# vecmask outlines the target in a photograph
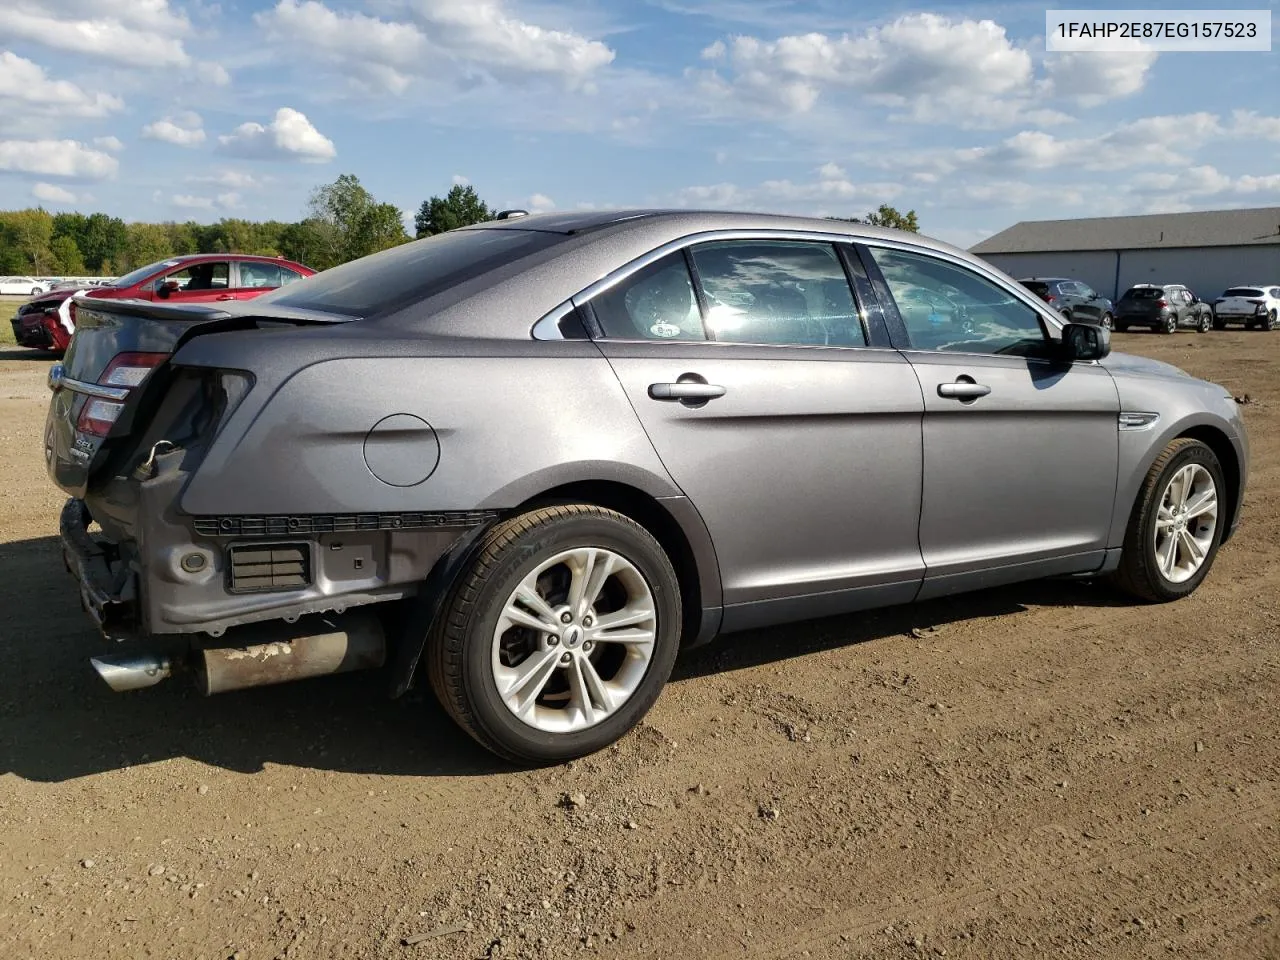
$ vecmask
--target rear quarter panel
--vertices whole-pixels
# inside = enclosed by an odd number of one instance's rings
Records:
[[[661,464],[608,363],[592,342],[412,341],[316,336],[311,347],[261,331],[200,337],[179,351],[176,362],[249,369],[257,382],[221,432],[181,498],[183,511],[196,515],[372,512],[505,509],[562,483],[591,479],[624,482],[656,497],[681,495]],[[365,459],[366,440],[375,425],[399,413],[422,419],[434,430],[439,451],[419,432],[379,442],[379,461],[404,479],[429,472],[423,481],[395,487],[375,477]]]

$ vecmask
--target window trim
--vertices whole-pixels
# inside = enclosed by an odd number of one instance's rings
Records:
[[[878,302],[865,300],[858,281],[865,278],[865,268],[858,262],[859,271],[852,268],[856,237],[847,234],[818,231],[772,230],[765,228],[703,231],[669,241],[629,261],[588,286],[535,322],[531,331],[534,339],[559,339],[552,331],[569,305],[585,311],[593,318],[592,328],[593,339],[606,339],[611,342],[652,344],[659,341],[634,338],[605,337],[595,314],[593,304],[595,299],[654,263],[676,253],[682,253],[693,285],[704,327],[704,341],[678,340],[680,344],[701,343],[716,344],[722,347],[784,349],[884,350],[893,349],[882,314],[879,324],[873,323],[872,307],[880,308]],[[862,345],[832,345],[728,342],[715,340],[706,329],[704,294],[696,266],[692,261],[692,247],[706,243],[726,241],[797,242],[820,243],[831,247],[844,274],[866,342]],[[881,333],[881,343],[873,335]]]

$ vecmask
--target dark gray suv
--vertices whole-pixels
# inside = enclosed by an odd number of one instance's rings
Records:
[[[1033,278],[1022,278],[1019,282],[1059,312],[1067,322],[1088,322],[1111,328],[1114,321],[1114,309],[1111,301],[1094,291],[1088,284],[1066,278]]]
[[[1185,286],[1178,284],[1137,284],[1127,290],[1116,304],[1115,330],[1123,332],[1134,326],[1146,326],[1156,333],[1173,334],[1180,327],[1190,327],[1201,333],[1208,333],[1213,325],[1213,308]]]
[[[136,689],[188,671],[206,694],[354,669],[383,668],[394,696],[422,673],[461,728],[500,756],[548,763],[598,750],[634,726],[657,698],[679,650],[722,634],[1049,576],[1106,577],[1145,601],[1171,601],[1195,591],[1238,522],[1248,468],[1248,439],[1230,392],[1162,363],[1109,353],[1109,330],[1064,320],[1025,288],[969,253],[915,235],[834,221],[681,210],[530,215],[447,232],[323,272],[249,302],[185,306],[129,300],[84,301],[66,361],[53,367],[44,449],[51,477],[70,496],[61,516],[62,547],[82,604],[117,650],[93,661],[114,690]]]

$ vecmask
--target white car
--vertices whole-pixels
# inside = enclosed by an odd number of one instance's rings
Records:
[[[2,276],[0,280],[0,295],[10,295],[35,296],[47,292],[48,285],[30,277],[16,276]]]
[[[1256,327],[1269,331],[1280,325],[1280,286],[1258,284],[1247,286],[1238,286],[1227,289],[1213,304],[1215,329],[1224,329],[1229,322],[1242,322],[1247,330]]]

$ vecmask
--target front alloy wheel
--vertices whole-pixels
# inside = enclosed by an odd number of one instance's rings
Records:
[[[1221,540],[1224,513],[1222,497],[1226,491],[1221,464],[1211,448],[1197,439],[1181,438],[1172,442],[1153,463],[1144,481],[1126,531],[1120,565],[1113,578],[1120,588],[1145,600],[1160,602],[1178,599],[1195,591],[1211,567]]]
[[[458,576],[428,637],[425,661],[433,689],[444,708],[463,729],[494,754],[522,763],[555,763],[592,753],[616,741],[642,719],[658,696],[671,671],[679,645],[681,625],[680,583],[664,550],[648,531],[623,514],[592,505],[571,504],[535,509],[498,524],[480,544],[468,570]]]
[[[1199,319],[1197,329],[1199,333],[1204,334],[1209,332],[1212,326],[1212,316],[1209,314],[1202,314]]]
[[[1111,313],[1104,313],[1100,320],[1100,325],[1107,330],[1113,329],[1114,319]]]

